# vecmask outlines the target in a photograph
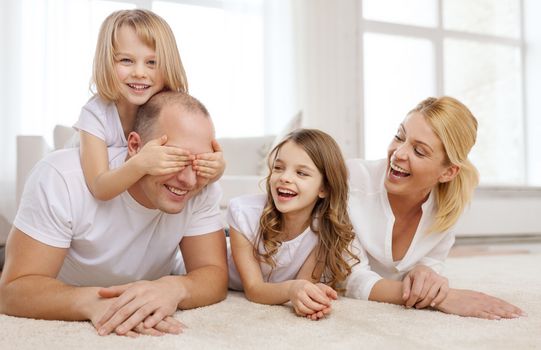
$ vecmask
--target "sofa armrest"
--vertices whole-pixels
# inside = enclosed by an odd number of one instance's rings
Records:
[[[248,194],[265,193],[265,188],[264,177],[253,175],[224,175],[219,181],[223,191],[223,196],[220,203],[220,207],[223,211],[226,209],[231,199],[239,196]]]

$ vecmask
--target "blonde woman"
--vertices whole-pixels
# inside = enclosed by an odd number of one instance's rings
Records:
[[[523,314],[522,310],[500,299],[473,291],[450,289],[447,279],[439,274],[455,239],[454,226],[468,204],[478,183],[478,172],[467,157],[476,140],[477,121],[467,107],[459,101],[451,97],[427,98],[418,104],[405,118],[389,146],[387,158],[379,161],[349,160],[348,165],[350,176],[350,197],[349,206],[350,216],[356,232],[356,246],[360,250],[361,264],[355,267],[347,283],[347,295],[352,297],[396,304],[419,308],[432,307],[448,313],[493,319],[518,317]]]

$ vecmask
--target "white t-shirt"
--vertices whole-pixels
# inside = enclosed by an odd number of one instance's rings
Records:
[[[14,225],[30,237],[50,246],[62,248],[69,248],[58,278],[68,284],[79,286],[107,286],[131,282],[142,279],[153,280],[179,271],[182,262],[179,250],[179,243],[183,237],[201,235],[223,229],[219,207],[221,192],[219,185],[211,184],[187,202],[185,207],[179,214],[168,214],[156,209],[147,209],[136,202],[127,191],[108,201],[100,201],[94,198],[86,186],[80,164],[78,149],[72,148],[51,153],[34,167],[26,183]],[[109,148],[110,167],[117,167],[124,162],[127,148]]]
[[[308,227],[304,232],[292,240],[283,242],[274,258],[276,265],[271,274],[271,266],[261,261],[260,266],[264,280],[267,282],[281,282],[294,279],[307,258],[318,242],[318,236]],[[266,194],[260,194],[256,195],[250,195],[233,198],[230,202],[228,209],[227,217],[228,225],[245,236],[253,245],[257,236],[259,228],[259,222],[266,200]],[[230,248],[228,248],[229,288],[236,290],[242,291],[243,288],[239,273],[234,263]],[[262,243],[258,247],[262,253],[263,251]]]
[[[127,147],[127,142],[116,106],[113,102],[105,102],[99,95],[95,95],[82,107],[79,119],[73,126],[77,131],[84,131],[101,139],[106,143],[107,147]]]
[[[352,273],[347,280],[346,296],[367,300],[375,283],[381,279],[402,280],[406,273],[419,264],[429,266],[437,272],[441,272],[445,260],[455,240],[453,229],[439,233],[426,233],[433,222],[436,209],[433,191],[422,207],[422,215],[416,232],[410,246],[402,260],[393,262],[392,249],[392,233],[395,219],[390,206],[384,184],[384,178],[387,164],[387,160],[369,161],[358,159],[347,160],[350,179],[349,214],[356,233],[356,238],[354,243],[356,250],[360,249],[360,255],[361,263],[353,267]]]

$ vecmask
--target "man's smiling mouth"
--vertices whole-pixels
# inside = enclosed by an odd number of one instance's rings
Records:
[[[170,192],[176,195],[177,195],[181,196],[186,194],[189,192],[186,190],[182,190],[168,185],[164,185]]]

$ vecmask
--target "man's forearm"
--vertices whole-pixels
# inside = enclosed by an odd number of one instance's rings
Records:
[[[92,302],[98,300],[97,292],[98,288],[86,287],[76,287],[67,285],[53,278],[41,276],[24,276],[0,286],[0,312],[8,315],[41,319],[68,320],[89,320]]]
[[[186,275],[180,276],[167,276],[163,279],[171,279],[176,283],[180,283],[182,297],[178,305],[179,309],[189,309],[216,303],[225,299],[227,292],[227,276],[228,272],[222,268],[213,265],[199,268],[190,272]]]

